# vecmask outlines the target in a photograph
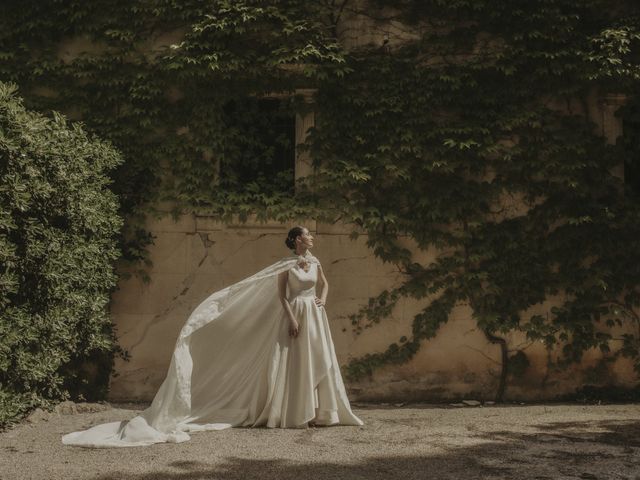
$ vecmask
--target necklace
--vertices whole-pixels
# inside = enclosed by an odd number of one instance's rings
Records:
[[[306,272],[308,272],[310,268],[310,261],[309,263],[308,259],[310,256],[308,249],[304,254],[300,255],[298,255],[298,260],[297,265]]]

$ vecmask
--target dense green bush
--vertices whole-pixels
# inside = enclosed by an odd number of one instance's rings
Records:
[[[121,162],[120,154],[109,144],[88,136],[78,124],[69,125],[63,116],[54,112],[52,119],[26,110],[16,93],[16,85],[0,83],[0,427],[30,407],[69,397],[91,398],[103,394],[115,346],[112,328],[106,307],[116,280],[112,264],[119,257],[115,237],[121,226],[116,197],[108,188],[109,180],[106,173]]]

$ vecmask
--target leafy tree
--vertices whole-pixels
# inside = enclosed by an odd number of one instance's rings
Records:
[[[112,353],[116,350],[111,322],[107,312],[109,293],[116,283],[112,265],[119,255],[115,240],[121,225],[116,197],[108,188],[110,180],[105,174],[121,162],[120,155],[107,143],[87,134],[79,124],[68,124],[63,116],[55,112],[51,119],[25,109],[14,85],[0,82],[0,427],[30,407],[69,397],[91,399],[100,398],[104,392],[112,365]]]

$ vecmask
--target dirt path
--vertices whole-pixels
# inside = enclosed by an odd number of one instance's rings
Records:
[[[354,410],[366,424],[361,427],[332,427],[300,430],[240,429],[195,433],[189,442],[122,449],[88,449],[63,446],[60,441],[61,434],[101,423],[132,418],[142,407],[127,404],[86,413],[33,415],[32,420],[0,434],[0,479],[56,479],[143,480],[252,479],[268,480],[307,479],[457,479],[621,479],[640,480],[640,404],[595,406],[559,405],[465,407],[408,405],[400,408],[373,406],[355,406]]]

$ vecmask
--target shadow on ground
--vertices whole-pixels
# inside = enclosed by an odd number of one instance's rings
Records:
[[[100,480],[152,480],[159,479],[176,480],[221,479],[227,480],[257,478],[261,480],[316,479],[364,479],[371,480],[397,478],[409,480],[418,479],[542,479],[555,480],[564,478],[593,479],[619,479],[640,480],[640,420],[634,421],[562,422],[531,426],[532,433],[516,433],[507,431],[487,432],[469,432],[468,439],[470,444],[441,448],[439,454],[384,456],[384,445],[376,445],[381,454],[342,463],[318,462],[311,458],[304,462],[228,457],[214,465],[203,461],[175,461],[143,474],[132,474],[128,472],[114,472],[96,477]],[[367,442],[366,437],[360,437],[357,442]]]

